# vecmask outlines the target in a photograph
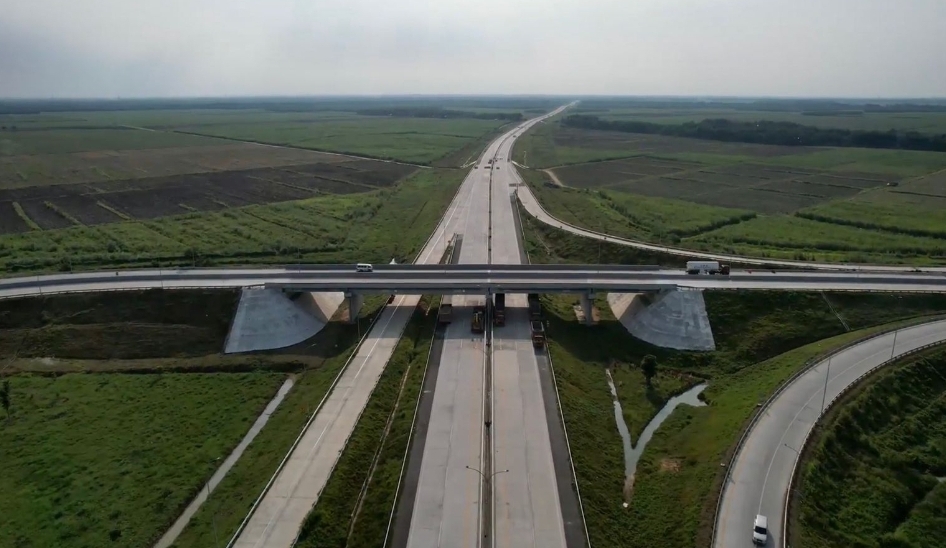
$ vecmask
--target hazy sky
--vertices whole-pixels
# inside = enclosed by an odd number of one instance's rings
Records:
[[[567,94],[851,96],[946,96],[946,0],[0,0],[0,97],[91,97],[364,94]]]

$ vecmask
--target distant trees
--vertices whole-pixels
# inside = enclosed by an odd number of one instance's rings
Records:
[[[642,359],[641,368],[646,380],[647,386],[650,387],[652,382],[652,378],[657,374],[657,360],[655,356],[648,354]]]
[[[442,108],[433,106],[429,107],[400,107],[396,106],[383,108],[368,108],[355,111],[356,114],[368,116],[389,116],[423,118],[434,118],[453,119],[460,118],[513,121],[519,121],[523,119],[522,112],[477,112]]]
[[[932,151],[946,151],[946,134],[924,134],[914,131],[871,131],[813,127],[789,122],[764,121],[744,122],[725,119],[711,119],[674,125],[635,121],[611,121],[588,115],[570,115],[563,120],[564,125],[576,128],[663,135],[721,141],[788,146],[819,146],[854,147]]]
[[[0,388],[0,407],[1,405],[8,416],[10,413],[10,407],[11,403],[10,398],[10,387],[9,380],[5,380]]]

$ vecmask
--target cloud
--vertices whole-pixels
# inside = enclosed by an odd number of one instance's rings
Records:
[[[453,0],[449,2],[355,0],[0,0],[0,97],[252,95],[374,93],[491,93],[873,96],[942,96],[946,91],[946,65],[940,28],[946,17],[946,2],[937,0],[601,0]]]

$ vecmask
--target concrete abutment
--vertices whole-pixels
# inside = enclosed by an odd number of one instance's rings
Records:
[[[709,351],[715,350],[715,343],[701,290],[688,290],[674,289],[651,293],[609,293],[607,299],[614,315],[632,335],[644,341],[661,347],[682,350]]]

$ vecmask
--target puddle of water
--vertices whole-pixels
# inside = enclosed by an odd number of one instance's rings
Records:
[[[696,407],[706,406],[697,396],[707,387],[705,383],[694,386],[685,392],[669,399],[665,405],[648,423],[635,446],[632,442],[629,431],[624,419],[622,410],[615,385],[610,370],[606,370],[607,380],[612,396],[616,423],[623,443],[625,460],[625,493],[628,498],[633,486],[633,481],[637,464],[644,449],[656,431],[660,426],[681,403]]]

